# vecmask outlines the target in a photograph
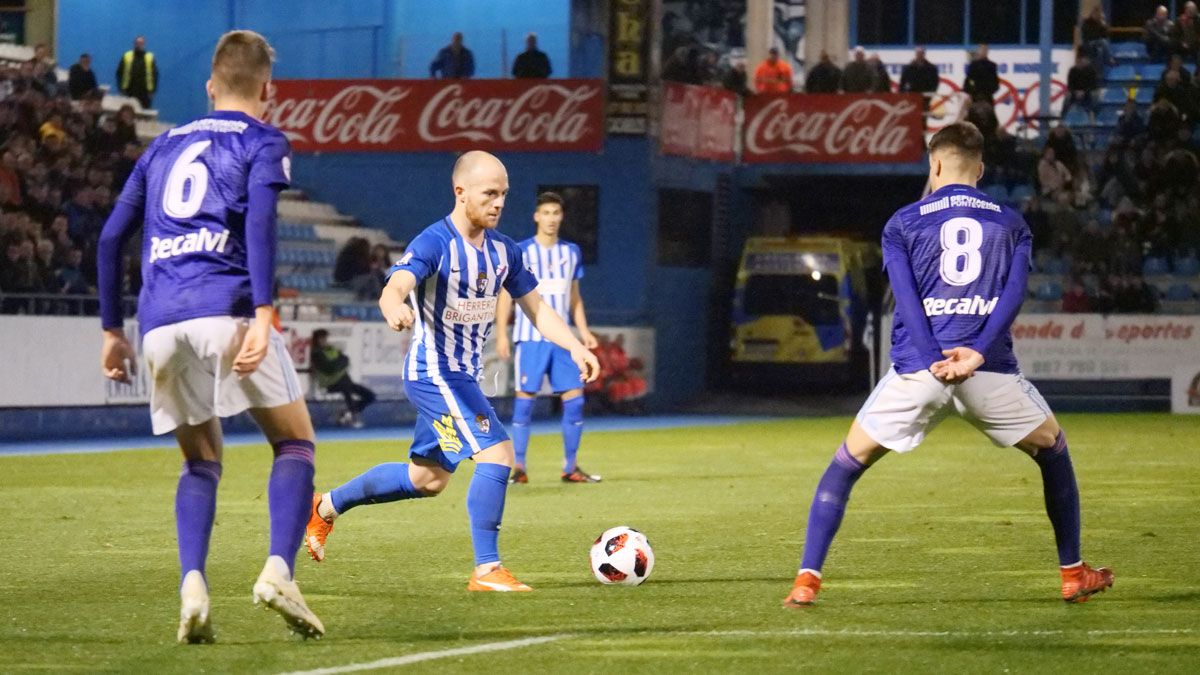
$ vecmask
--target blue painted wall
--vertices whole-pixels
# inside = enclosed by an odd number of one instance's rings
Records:
[[[158,62],[161,85],[153,103],[164,119],[179,122],[204,114],[208,108],[204,89],[211,53],[220,34],[234,28],[249,28],[267,35],[277,52],[276,78],[392,77],[427,78],[429,63],[455,30],[462,30],[477,62],[477,77],[506,77],[513,59],[524,47],[524,37],[529,31],[538,32],[540,48],[549,54],[557,76],[569,76],[570,0],[359,0],[333,3],[326,0],[190,0],[186,2],[165,2],[153,0],[59,0],[57,51],[59,61],[65,68],[84,52],[91,53],[99,81],[113,86],[117,63],[137,34],[144,34]]]

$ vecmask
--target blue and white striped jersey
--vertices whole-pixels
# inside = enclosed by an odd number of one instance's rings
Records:
[[[481,353],[494,324],[497,298],[502,287],[514,298],[521,298],[537,288],[537,280],[523,266],[518,246],[511,238],[493,230],[486,230],[483,247],[479,249],[466,242],[447,217],[427,228],[411,242],[403,257],[388,270],[388,278],[397,271],[406,270],[415,276],[418,283],[411,297],[416,315],[410,347],[405,360],[404,377],[408,380],[429,379],[439,383],[447,374],[456,373],[478,380],[482,369]]]
[[[583,278],[581,249],[575,244],[561,240],[551,247],[543,247],[533,237],[518,244],[521,251],[525,268],[529,270],[537,280],[539,293],[543,301],[550,305],[567,324],[571,325],[570,310],[571,291],[574,281]],[[516,313],[513,342],[545,340],[524,312],[519,309]]]

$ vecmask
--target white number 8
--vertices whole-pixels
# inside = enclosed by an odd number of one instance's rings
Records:
[[[212,142],[209,140],[196,142],[188,146],[172,165],[163,195],[163,210],[169,216],[180,219],[193,217],[200,209],[207,190],[209,174],[204,164],[194,161]]]
[[[966,217],[957,217],[946,221],[941,227],[941,242],[943,250],[940,260],[940,276],[948,284],[955,286],[964,286],[976,280],[981,273],[982,263],[981,255],[979,250],[983,242],[982,226],[978,220]]]

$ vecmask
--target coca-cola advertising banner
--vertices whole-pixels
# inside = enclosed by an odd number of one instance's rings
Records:
[[[281,80],[274,83],[274,94],[267,107],[266,120],[284,132],[296,152],[361,152],[462,151],[476,149],[495,151],[600,151],[604,137],[604,81],[563,79],[538,81],[508,80],[449,81],[445,80]]]
[[[854,95],[793,95],[748,97],[745,102],[743,160],[748,163],[892,163],[915,162],[922,159],[924,151],[921,97],[913,94],[882,94],[865,97]]]
[[[735,159],[734,142],[736,134],[736,118],[737,96],[728,90],[669,82],[664,84],[662,114],[660,128],[660,146],[663,154],[731,162]]]

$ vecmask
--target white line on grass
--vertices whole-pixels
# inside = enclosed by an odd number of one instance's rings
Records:
[[[1105,629],[1083,630],[1020,630],[974,631],[949,630],[945,631],[877,630],[841,629],[837,630],[823,629],[761,630],[690,631],[647,631],[647,635],[668,633],[676,635],[718,637],[861,637],[941,638],[1034,637],[1054,636],[1069,637],[1075,636],[1084,637],[1132,635],[1189,635],[1197,632],[1192,629],[1181,628],[1177,629]]]
[[[1197,630],[1184,628],[1141,629],[1041,630],[954,631],[875,630],[843,629],[836,630],[812,628],[787,630],[736,630],[690,631],[654,630],[638,632],[629,637],[671,636],[726,637],[848,637],[944,638],[1067,637],[1135,636],[1140,635],[1195,635]],[[513,649],[552,642],[570,638],[589,637],[578,634],[561,634],[482,644],[445,650],[422,652],[370,662],[287,673],[283,675],[327,675],[402,666],[431,660]],[[610,638],[602,633],[598,633],[593,637]]]
[[[486,643],[472,646],[435,651],[421,652],[395,657],[386,658],[370,662],[331,667],[305,671],[295,671],[284,675],[324,675],[371,670],[407,665],[425,661],[490,652],[508,650],[552,642],[572,637],[569,633],[553,635],[498,642]]]

